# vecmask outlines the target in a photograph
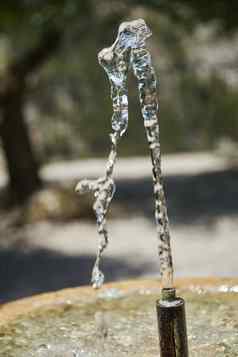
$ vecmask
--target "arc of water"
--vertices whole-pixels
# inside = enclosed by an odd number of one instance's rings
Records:
[[[107,164],[105,176],[96,180],[83,180],[78,183],[76,189],[79,193],[90,192],[94,193],[95,201],[93,207],[97,220],[98,231],[100,238],[97,256],[92,274],[92,278],[93,286],[97,288],[101,286],[104,280],[103,273],[100,271],[99,266],[101,256],[108,243],[108,234],[106,226],[106,217],[115,189],[115,184],[113,178],[113,171],[117,156],[117,147],[119,139],[123,135],[127,128],[128,120],[128,106],[127,83],[128,65],[132,67],[134,73],[138,80],[138,85],[141,109],[147,138],[151,154],[155,203],[155,217],[159,240],[158,251],[159,249],[160,267],[163,287],[169,287],[173,286],[173,267],[170,243],[170,238],[169,223],[165,196],[163,186],[163,181],[161,167],[161,159],[158,116],[157,83],[154,69],[152,65],[150,54],[146,47],[145,41],[151,34],[150,30],[142,19],[133,21],[125,22],[120,25],[117,38],[112,46],[101,51],[98,56],[99,62],[107,73],[111,86],[111,95],[113,106],[112,127],[113,131],[110,136],[111,142],[111,149]]]
[[[93,206],[97,222],[97,228],[99,235],[99,242],[97,255],[92,274],[92,283],[95,288],[100,288],[104,280],[104,275],[100,269],[100,262],[102,255],[108,244],[108,233],[106,225],[106,216],[115,191],[115,184],[113,178],[113,173],[115,164],[117,157],[117,148],[119,139],[126,131],[128,123],[128,104],[127,85],[128,59],[128,51],[120,51],[121,44],[119,32],[117,39],[111,47],[106,48],[99,52],[98,57],[99,62],[106,72],[108,76],[111,88],[111,95],[113,107],[112,124],[113,131],[110,135],[111,147],[107,163],[105,176],[96,180],[81,180],[76,187],[76,192],[80,193],[93,192],[95,199]]]
[[[152,63],[150,54],[146,47],[146,39],[152,35],[150,30],[143,19],[139,19],[133,21],[121,23],[115,48],[115,52],[122,53],[126,52],[130,54],[129,58],[132,69],[138,81],[138,86],[141,110],[144,121],[144,125],[151,155],[153,178],[153,183],[155,202],[155,219],[157,228],[159,244],[158,245],[158,250],[160,261],[160,269],[162,281],[162,287],[173,287],[173,266],[170,242],[169,220],[168,218],[166,200],[163,185],[163,180],[161,166],[161,158],[158,113],[157,82],[155,72]]]

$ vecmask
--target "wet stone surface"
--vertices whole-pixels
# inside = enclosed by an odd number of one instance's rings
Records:
[[[66,300],[60,304],[55,304],[42,308],[33,309],[31,313],[24,316],[20,316],[15,320],[0,327],[0,357],[7,357],[86,357],[141,356],[153,357],[158,356],[158,347],[157,328],[155,310],[155,301],[158,297],[158,293],[153,290],[136,291],[128,293],[114,289],[109,289],[97,294],[97,298],[87,301],[78,299],[72,302]],[[195,357],[231,357],[238,356],[238,311],[237,307],[238,295],[236,291],[207,291],[198,289],[193,291],[181,291],[180,294],[185,298],[186,303],[190,356]]]

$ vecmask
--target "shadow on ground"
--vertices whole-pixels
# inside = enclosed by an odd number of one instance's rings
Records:
[[[238,213],[238,170],[233,169],[222,171],[191,176],[165,176],[165,187],[168,204],[170,219],[171,223],[185,223],[190,224],[195,221],[216,218],[220,215],[229,215]],[[118,182],[115,198],[119,202],[126,206],[128,211],[137,212],[151,218],[153,217],[152,182],[151,177],[134,181],[122,181]]]
[[[40,250],[28,252],[22,252],[16,249],[9,250],[0,252],[0,303],[48,291],[53,291],[64,288],[90,284],[90,276],[95,257],[89,256],[73,256],[63,255],[59,253],[46,250]],[[147,266],[141,265],[139,268],[129,265],[124,261],[113,258],[113,259],[103,258],[102,268],[106,276],[106,281],[113,281],[130,277],[137,277],[147,270]]]
[[[0,251],[0,303],[38,293],[87,284],[90,282],[90,275],[94,260],[94,256],[71,256],[47,250],[35,250],[26,252],[21,247],[12,245],[9,249]],[[221,172],[200,174],[195,176],[165,176],[165,186],[168,199],[170,221],[175,224],[191,224],[199,222],[205,225],[212,223],[212,219],[216,219],[223,215],[232,215],[238,213],[238,170],[232,169]],[[118,181],[115,199],[125,210],[126,214],[130,213],[143,215],[153,220],[152,180],[149,176],[148,178],[135,180]],[[103,258],[103,269],[106,274],[107,281],[139,276],[151,269],[146,266],[135,267],[122,260]],[[2,232],[2,237],[8,239],[7,235]]]

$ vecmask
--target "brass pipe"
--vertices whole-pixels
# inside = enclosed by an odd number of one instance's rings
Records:
[[[164,288],[162,290],[161,299],[157,300],[156,304],[158,323],[159,340],[160,352],[160,357],[188,357],[188,351],[187,334],[185,312],[185,303],[183,299],[179,297],[176,297],[176,292],[175,288]]]

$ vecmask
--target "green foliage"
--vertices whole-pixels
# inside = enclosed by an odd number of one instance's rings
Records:
[[[205,2],[182,0],[173,2],[166,0],[131,1],[103,0],[102,2],[73,0],[23,1],[12,0],[0,2],[0,31],[11,40],[16,55],[30,46],[37,45],[39,36],[50,27],[60,28],[62,32],[61,49],[42,69],[39,73],[28,80],[29,88],[27,95],[27,103],[33,106],[38,114],[33,118],[29,117],[34,141],[43,161],[61,157],[70,158],[86,156],[104,156],[108,151],[110,127],[110,120],[112,112],[109,84],[104,72],[97,62],[97,54],[100,49],[112,43],[119,23],[125,18],[137,16],[137,5],[151,10],[139,10],[153,29],[153,38],[150,45],[155,66],[160,79],[160,114],[161,136],[163,151],[170,152],[176,151],[209,149],[215,145],[218,138],[225,136],[238,140],[237,114],[238,110],[237,99],[238,95],[237,91],[228,87],[223,80],[216,76],[202,80],[189,66],[185,47],[183,43],[187,25],[195,27],[194,18],[199,21],[218,20],[227,29],[236,28],[235,15],[236,2],[215,1]],[[146,153],[146,143],[135,80],[129,79],[130,94],[129,107],[130,112],[128,133],[123,137],[120,149],[121,155],[142,155]]]
[[[109,139],[108,135],[111,130],[110,122],[112,111],[109,83],[103,70],[97,62],[97,52],[103,47],[113,42],[112,34],[116,26],[113,20],[107,24],[108,43],[104,38],[106,23],[103,27],[95,28],[78,42],[73,36],[65,41],[58,57],[48,63],[41,73],[37,91],[31,94],[30,100],[34,102],[36,107],[39,107],[42,114],[35,124],[41,137],[39,146],[43,161],[53,158],[75,158],[85,156],[104,156],[108,153]],[[154,64],[160,80],[159,92],[160,102],[160,115],[161,137],[163,152],[185,151],[211,149],[215,146],[218,139],[224,137],[229,137],[237,140],[238,133],[237,122],[238,108],[236,103],[238,96],[237,90],[231,89],[219,76],[214,76],[203,79],[196,74],[189,64],[183,41],[185,35],[182,27],[173,24],[167,16],[159,16],[153,12],[144,12],[144,16],[153,29],[153,37],[150,43]],[[147,153],[147,148],[142,118],[140,112],[136,81],[133,76],[129,76],[129,124],[128,131],[122,139],[120,146],[120,155],[143,155]],[[64,93],[71,100],[70,109],[64,110],[65,95],[59,96],[59,90]]]
[[[211,78],[208,84],[208,88],[204,90],[207,95],[206,99],[207,103],[209,118],[206,128],[212,144],[216,143],[218,138],[228,137],[236,141],[238,140],[238,88],[230,88],[225,82],[215,75],[211,77]],[[210,92],[210,96],[206,92]]]
[[[199,79],[195,74],[185,76],[181,79],[178,88],[179,105],[171,108],[172,99],[167,98],[162,107],[161,116],[162,137],[166,151],[175,151],[179,150],[186,151],[210,149],[214,148],[219,140],[225,138],[229,138],[236,141],[238,140],[238,91],[229,87],[222,79],[214,75],[207,79]]]

